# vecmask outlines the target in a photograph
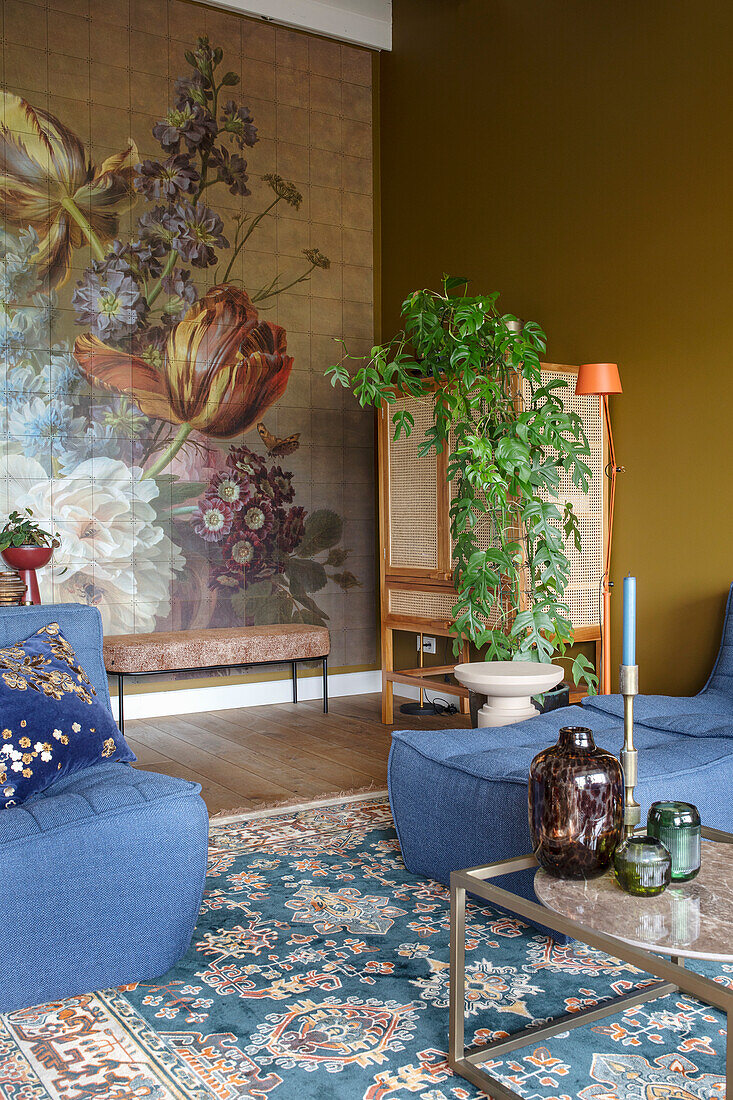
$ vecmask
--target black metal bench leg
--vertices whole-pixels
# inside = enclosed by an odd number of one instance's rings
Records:
[[[124,733],[124,716],[123,693],[123,675],[119,673],[117,677],[118,683],[118,725],[121,733]]]
[[[323,712],[328,714],[328,702],[327,659],[326,655],[322,658],[323,678]]]
[[[297,688],[297,661],[291,661],[292,679],[292,699],[293,703],[298,703]]]

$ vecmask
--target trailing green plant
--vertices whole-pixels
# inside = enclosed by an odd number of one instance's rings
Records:
[[[11,512],[5,525],[0,532],[0,552],[12,547],[29,546],[56,547],[60,544],[58,534],[54,535],[44,530],[34,521],[32,509],[26,508],[23,513],[16,511]]]
[[[589,445],[579,415],[566,409],[558,393],[569,384],[561,378],[542,384],[540,356],[546,349],[546,336],[538,324],[498,312],[496,293],[469,297],[466,278],[444,276],[442,291],[421,290],[411,293],[402,304],[403,331],[362,358],[350,355],[345,346],[342,361],[328,369],[332,384],[350,388],[362,406],[392,405],[403,395],[431,402],[432,420],[419,443],[420,456],[449,449],[448,478],[452,487],[450,517],[457,598],[453,611],[454,654],[458,655],[465,640],[485,650],[488,660],[526,659],[547,662],[566,653],[574,638],[565,597],[570,568],[565,546],[567,539],[580,551],[579,523],[571,501],[559,501],[560,473],[566,470],[579,494],[587,491],[590,482]],[[573,679],[585,682],[593,694],[598,680],[588,658],[579,653],[572,662]],[[404,407],[393,412],[394,439],[410,436],[415,418]]]

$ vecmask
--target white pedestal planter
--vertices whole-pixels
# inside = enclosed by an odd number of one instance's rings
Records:
[[[478,711],[478,727],[496,727],[514,723],[536,716],[539,712],[532,702],[532,697],[550,690],[563,680],[564,670],[559,665],[520,661],[510,662],[493,661],[460,664],[455,667],[455,676],[460,683],[471,690],[487,696],[487,703]]]

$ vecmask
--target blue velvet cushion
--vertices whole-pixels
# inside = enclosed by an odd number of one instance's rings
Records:
[[[132,761],[136,759],[118,729],[105,701],[100,701],[86,673],[76,662],[75,652],[62,633],[58,623],[53,622],[45,625],[30,637],[0,649],[0,808],[16,806],[49,787],[58,779],[103,761]]]

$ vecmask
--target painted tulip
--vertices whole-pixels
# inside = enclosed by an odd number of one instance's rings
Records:
[[[190,308],[183,319],[172,329],[165,346],[162,366],[159,370],[141,358],[121,352],[88,333],[76,338],[74,354],[83,372],[93,382],[111,391],[128,393],[144,414],[179,426],[179,432],[170,447],[145,474],[151,476],[163,469],[194,429],[206,435],[228,439],[249,429],[285,391],[294,360],[286,354],[286,330],[269,322],[258,321],[258,313],[245,292],[229,284],[215,287]]]
[[[88,240],[98,260],[104,258],[104,246],[117,235],[119,214],[128,209],[135,194],[133,189],[134,165],[139,158],[133,142],[122,152],[109,157],[97,168],[87,160],[81,140],[50,113],[32,106],[20,97],[7,92],[0,94],[0,201],[7,224],[18,231],[33,226],[39,237],[37,260],[40,278],[57,287],[68,278],[72,250]]]

